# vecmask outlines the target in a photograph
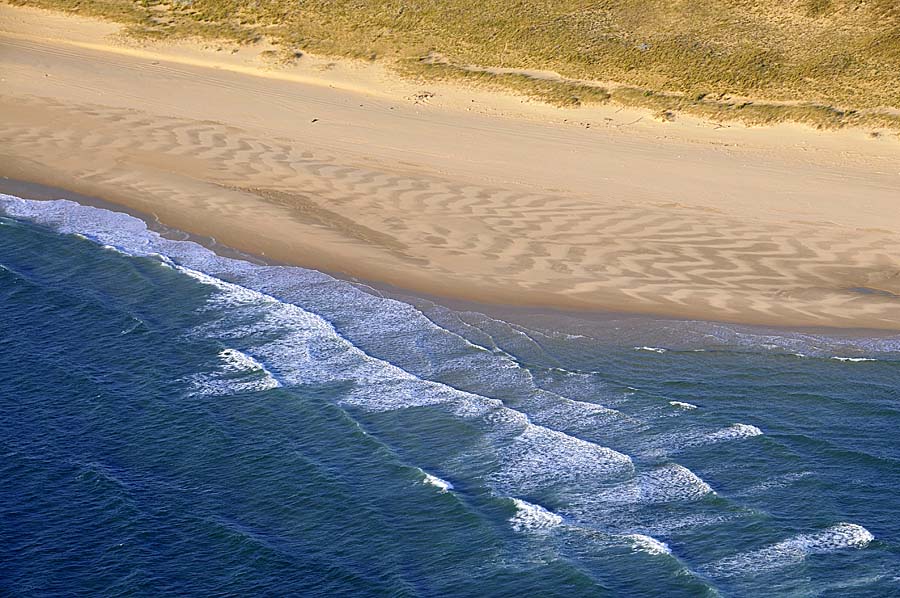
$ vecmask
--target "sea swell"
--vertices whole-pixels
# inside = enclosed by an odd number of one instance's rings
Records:
[[[189,381],[197,396],[219,396],[328,385],[341,389],[340,406],[361,419],[427,410],[439,411],[472,432],[474,439],[458,447],[436,442],[421,482],[453,497],[473,488],[485,489],[496,502],[514,505],[514,514],[505,520],[512,532],[545,536],[563,551],[570,549],[568,534],[600,533],[608,543],[653,556],[691,553],[683,530],[759,516],[759,510],[741,505],[742,496],[758,496],[776,485],[757,484],[752,492],[724,492],[672,457],[697,451],[740,450],[740,444],[766,441],[759,426],[716,417],[715,403],[696,404],[646,392],[626,391],[622,381],[562,361],[552,347],[553,334],[473,312],[452,312],[426,301],[416,305],[380,296],[320,272],[291,267],[262,265],[222,256],[192,241],[166,239],[134,217],[65,201],[37,202],[0,195],[0,207],[8,216],[84,237],[129,256],[155,259],[208,289],[204,322],[192,328],[191,335],[218,343],[218,368],[192,376]],[[859,524],[840,522],[821,530],[798,534],[755,551],[735,551],[700,569],[710,579],[737,577],[753,570],[779,568],[802,561],[807,555],[866,548],[874,537]],[[753,335],[723,325],[707,324],[679,332],[682,345],[706,335],[734,350],[796,351],[829,359],[834,367],[877,359],[851,353],[868,352],[889,361],[900,345],[896,339],[838,341],[810,335]],[[680,359],[699,348],[654,342],[625,344],[638,360]],[[565,338],[566,347],[592,341],[588,335]],[[452,483],[425,472],[436,464]],[[671,411],[691,422],[673,428]],[[411,429],[395,433],[396,437],[421,433]]]

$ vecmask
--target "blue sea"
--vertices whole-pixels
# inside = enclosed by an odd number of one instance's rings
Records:
[[[611,315],[600,317],[449,306],[423,298],[399,297],[322,273],[219,254],[185,237],[150,230],[136,217],[66,201],[31,201],[0,194],[0,595],[9,596],[871,596],[900,596],[900,336],[869,333],[842,335]]]

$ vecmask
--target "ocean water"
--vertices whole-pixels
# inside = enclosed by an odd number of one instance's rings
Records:
[[[0,594],[14,596],[218,595],[410,596],[900,596],[900,337],[880,335],[836,337],[705,323],[626,318],[587,321],[545,314],[498,316],[408,297],[404,302],[318,272],[223,257],[191,241],[164,238],[131,216],[63,201],[36,202],[0,195]]]

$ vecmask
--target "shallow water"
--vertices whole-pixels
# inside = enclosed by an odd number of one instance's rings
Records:
[[[705,323],[624,318],[592,322],[520,314],[506,319],[417,299],[401,302],[317,272],[223,258],[194,243],[164,239],[133,217],[63,201],[36,202],[0,197],[0,359],[0,531],[0,590],[11,595],[187,594],[464,596],[551,595],[706,596],[884,596],[900,593],[900,340],[895,336],[842,338]]]

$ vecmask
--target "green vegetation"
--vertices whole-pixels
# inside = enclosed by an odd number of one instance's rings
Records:
[[[127,24],[131,35],[157,38],[193,36],[230,39],[244,44],[265,37],[291,53],[300,49],[330,55],[389,60],[402,72],[419,77],[466,79],[475,83],[515,89],[545,101],[563,105],[609,101],[644,106],[662,113],[685,111],[718,119],[739,119],[753,124],[795,120],[822,127],[861,126],[900,127],[900,0],[285,0],[10,0],[17,3],[104,17]],[[556,71],[564,80],[553,81],[522,73],[494,72],[491,68]],[[616,82],[597,85],[586,81]]]

